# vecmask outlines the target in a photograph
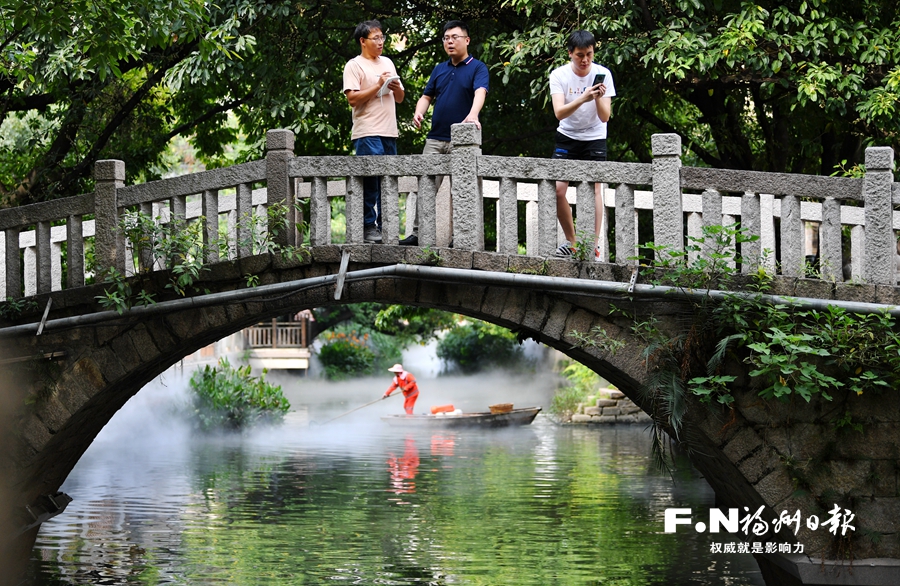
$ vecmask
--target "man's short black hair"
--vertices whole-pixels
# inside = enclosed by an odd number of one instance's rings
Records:
[[[578,48],[596,48],[596,40],[594,36],[591,32],[584,30],[574,30],[569,36],[567,42],[567,49],[570,53],[574,51]]]
[[[370,33],[374,30],[384,31],[381,24],[378,20],[367,20],[358,24],[354,32],[354,37],[357,44],[359,44],[360,39],[364,38],[368,38]]]
[[[462,29],[466,36],[469,36],[468,26],[466,22],[459,20],[451,20],[444,24],[442,31],[442,36],[449,30],[454,28],[458,28]]]

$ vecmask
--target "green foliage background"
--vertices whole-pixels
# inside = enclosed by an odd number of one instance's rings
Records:
[[[514,334],[505,328],[478,320],[473,320],[467,323],[462,323],[451,329],[439,340],[436,351],[437,356],[445,362],[446,370],[467,373],[477,372],[492,367],[510,368],[522,363],[524,359],[523,354]]]
[[[412,111],[434,65],[446,58],[438,37],[442,22],[457,17],[470,22],[471,53],[489,64],[493,82],[482,116],[485,154],[548,156],[556,123],[547,96],[547,72],[568,60],[563,43],[571,29],[586,28],[599,37],[597,60],[613,70],[617,91],[610,131],[610,159],[650,161],[650,134],[675,131],[684,137],[686,162],[720,167],[829,174],[842,163],[851,168],[863,161],[863,148],[870,144],[900,146],[900,8],[892,0],[862,0],[858,2],[698,0],[622,3],[599,0],[505,0],[497,4],[462,0],[438,5],[381,0],[367,3],[321,3],[308,0],[225,0],[217,3],[177,0],[0,0],[0,149],[0,195],[4,205],[18,205],[89,191],[94,161],[112,158],[126,160],[127,182],[159,178],[171,165],[171,139],[188,137],[205,166],[214,167],[259,157],[268,128],[291,128],[296,134],[298,155],[349,154],[350,111],[340,87],[343,64],[360,52],[351,35],[359,20],[378,17],[391,37],[384,52],[395,61],[409,96],[399,108],[401,154],[420,152],[426,130],[411,127]]]

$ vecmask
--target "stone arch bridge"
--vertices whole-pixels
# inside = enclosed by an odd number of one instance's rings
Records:
[[[841,304],[855,311],[889,310],[900,302],[893,265],[900,193],[891,173],[891,149],[869,149],[865,180],[681,168],[678,136],[655,136],[653,164],[589,163],[481,156],[475,127],[455,126],[452,155],[397,157],[295,157],[289,131],[270,131],[266,160],[143,185],[123,186],[124,166],[115,160],[98,162],[95,193],[1,212],[6,310],[20,312],[0,328],[3,441],[3,486],[6,568],[29,553],[40,524],[68,503],[58,488],[103,426],[142,386],[189,353],[266,318],[306,308],[367,301],[433,307],[493,322],[550,345],[593,368],[653,416],[654,405],[639,392],[649,374],[641,356],[646,346],[617,308],[626,308],[636,316],[655,315],[662,330],[678,335],[695,292],[654,287],[638,276],[631,255],[640,241],[637,216],[650,192],[654,241],[678,250],[705,225],[722,225],[736,218],[761,240],[742,246],[745,273],[770,259],[760,252],[769,243],[778,263],[774,292],[790,302]],[[804,544],[803,555],[763,554],[756,556],[769,584],[900,584],[900,444],[897,440],[900,406],[896,393],[789,404],[762,404],[749,389],[749,378],[738,366],[734,410],[726,414],[689,400],[681,440],[688,444],[692,461],[714,489],[722,507],[763,508],[766,519],[785,511],[820,515],[828,497],[852,507],[858,532],[852,541],[853,559],[834,559],[834,538],[825,530],[783,531],[772,539]],[[193,220],[206,244],[200,294],[181,298],[166,288],[172,273],[137,242],[129,242],[118,228],[121,219],[138,211],[160,224]],[[601,234],[602,263],[551,258],[557,243],[554,180],[571,180],[580,227],[594,226],[593,183],[614,184],[604,203],[616,238]],[[87,284],[92,274],[113,268],[127,274],[158,302],[118,313],[97,306],[107,284]],[[384,245],[362,243],[362,176],[383,176]],[[401,192],[410,218],[418,208],[421,247],[398,246]],[[577,335],[598,327],[625,345],[618,353],[579,344]],[[816,275],[803,266],[805,221],[819,224]],[[346,203],[346,233],[342,243],[332,243],[330,206],[341,197]],[[436,175],[452,175],[452,203],[443,211],[434,187]],[[866,426],[848,441],[833,423],[846,412]],[[496,250],[485,251],[485,208],[496,212]],[[453,213],[453,248],[438,246],[445,213]],[[847,245],[854,253],[850,283],[836,269]],[[268,213],[281,202],[290,229],[279,231]],[[85,250],[93,250],[96,264],[85,271]],[[807,492],[795,492],[795,483],[802,474]],[[218,234],[223,225],[231,237],[221,245]]]

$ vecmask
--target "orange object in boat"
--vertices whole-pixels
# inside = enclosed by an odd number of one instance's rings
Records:
[[[447,404],[449,405],[431,406],[431,414],[444,413],[453,412],[455,407],[451,404]]]

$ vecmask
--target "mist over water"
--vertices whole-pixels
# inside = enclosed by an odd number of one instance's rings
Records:
[[[281,386],[292,407],[282,425],[223,435],[196,434],[183,412],[190,399],[190,367],[171,369],[136,394],[101,432],[61,488],[75,499],[65,512],[42,526],[32,557],[35,586],[94,584],[290,585],[350,580],[354,583],[417,584],[485,583],[539,586],[613,582],[629,586],[724,583],[747,586],[761,584],[754,562],[746,557],[710,557],[707,543],[693,535],[661,535],[663,509],[670,506],[709,507],[715,500],[705,481],[689,473],[676,485],[649,465],[649,436],[640,426],[558,427],[542,415],[529,427],[494,430],[408,430],[389,427],[379,417],[403,412],[401,393],[380,401],[393,374],[333,382],[295,372],[271,371],[266,379]],[[547,365],[520,374],[498,371],[468,376],[438,376],[439,364],[427,351],[404,355],[404,366],[416,375],[421,390],[415,413],[449,403],[465,411],[486,411],[492,403],[510,402],[517,407],[548,406],[559,380]],[[329,423],[322,423],[374,400],[373,404]]]

